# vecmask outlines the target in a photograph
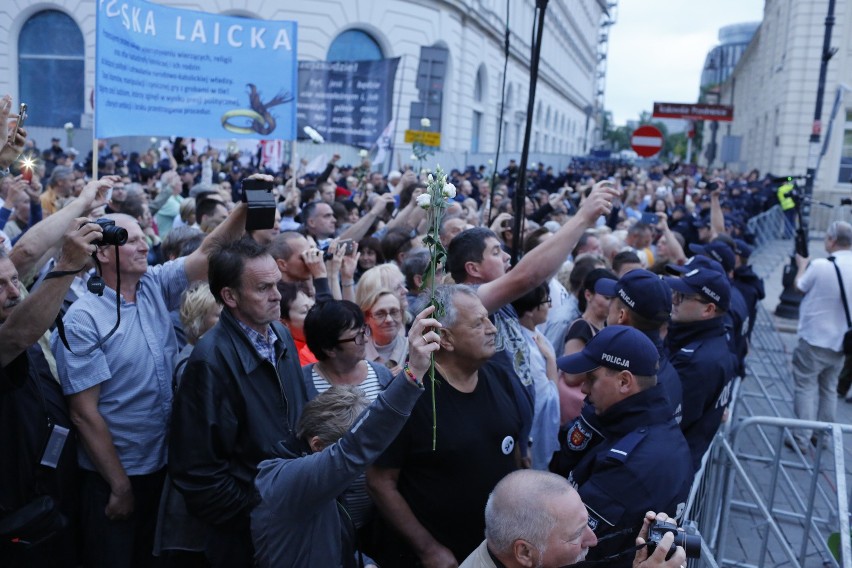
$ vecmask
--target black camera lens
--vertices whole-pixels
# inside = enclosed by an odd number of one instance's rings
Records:
[[[660,521],[655,521],[649,528],[648,540],[647,544],[649,551],[649,556],[654,551],[664,535],[670,532],[674,535],[674,541],[669,554],[673,554],[675,547],[679,546],[683,547],[688,558],[699,558],[701,553],[701,537],[698,535],[691,535],[679,530],[675,524]]]
[[[103,235],[101,240],[94,243],[97,246],[111,246],[109,245],[122,246],[128,241],[128,234],[126,229],[116,226],[115,222],[109,219],[100,218],[95,221],[101,228]]]

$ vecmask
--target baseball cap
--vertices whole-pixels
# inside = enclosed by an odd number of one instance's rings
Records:
[[[743,258],[749,258],[753,251],[751,246],[741,239],[734,239],[734,245],[735,243],[734,252],[735,254],[740,256]]]
[[[666,269],[670,274],[679,275],[690,271],[696,268],[703,268],[713,270],[725,275],[727,274],[722,265],[715,260],[707,256],[701,255],[695,255],[687,260],[684,265],[670,264],[666,264]]]
[[[615,325],[606,327],[593,337],[580,352],[558,358],[557,367],[568,374],[583,374],[602,367],[620,370],[628,370],[637,376],[654,376],[657,371],[659,354],[652,341],[643,332],[628,326]]]
[[[722,310],[728,310],[731,296],[730,282],[724,273],[704,267],[696,267],[679,278],[667,276],[666,280],[673,290],[679,292],[687,294],[699,294]]]
[[[689,250],[695,254],[703,255],[717,261],[722,267],[726,273],[734,269],[735,265],[735,259],[733,250],[723,241],[714,241],[703,245],[694,243],[689,245]]]
[[[669,285],[657,275],[645,269],[634,269],[623,275],[618,281],[607,279],[599,279],[595,285],[595,292],[605,296],[618,298],[633,311],[645,319],[661,323],[668,321],[672,308],[672,293]]]

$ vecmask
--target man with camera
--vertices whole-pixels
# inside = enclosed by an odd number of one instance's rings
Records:
[[[589,551],[593,551],[599,542],[589,525],[589,515],[580,497],[567,480],[553,473],[530,470],[519,470],[504,477],[490,494],[485,510],[485,541],[461,564],[460,568],[529,568],[562,568],[576,564],[581,566]],[[679,568],[685,564],[686,552],[683,546],[677,546],[668,560],[666,558],[676,538],[666,514],[647,512],[643,520],[636,541],[637,546],[649,544],[638,549],[633,556],[631,546],[625,558],[633,557],[633,568]],[[693,544],[680,536],[679,542]]]
[[[200,248],[188,256],[150,268],[147,263],[148,246],[142,229],[134,218],[118,213],[98,221],[105,233],[93,257],[101,268],[102,294],[87,294],[74,303],[63,318],[66,347],[61,335],[53,334],[52,345],[63,390],[83,446],[78,459],[83,472],[82,503],[85,561],[87,566],[126,566],[150,563],[155,521],[166,465],[166,438],[172,403],[172,372],[178,348],[169,312],[178,307],[181,295],[191,281],[207,278],[208,255],[215,249],[242,236],[244,228],[246,206],[242,204],[204,240]]]
[[[798,342],[793,354],[792,363],[794,383],[794,408],[797,418],[804,420],[835,421],[837,399],[836,394],[839,375],[844,362],[844,353],[848,354],[852,345],[852,334],[849,330],[849,311],[852,307],[852,225],[844,221],[835,221],[829,226],[824,239],[825,250],[829,253],[828,259],[811,260],[796,253],[798,271],[795,280],[796,286],[804,295],[800,308],[800,317],[798,325]],[[803,453],[816,440],[807,429],[795,429],[794,440]]]
[[[598,560],[630,548],[633,536],[631,529],[640,523],[643,513],[648,510],[665,510],[681,516],[693,476],[688,445],[672,415],[669,401],[664,389],[657,381],[659,354],[653,342],[642,332],[632,327],[611,324],[593,337],[581,352],[559,358],[556,364],[562,372],[585,377],[581,388],[595,411],[603,441],[589,450],[572,469],[568,479],[577,489],[589,512],[589,525],[599,539],[609,537],[590,553],[590,559]],[[571,442],[581,451],[588,440],[572,432]],[[612,561],[611,566],[625,565],[623,561]]]
[[[75,437],[68,435],[72,427],[63,396],[39,341],[56,316],[74,277],[87,261],[101,235],[100,226],[78,219],[60,240],[61,250],[53,270],[35,292],[24,298],[16,266],[0,247],[0,414],[0,512],[0,557],[11,566],[75,566],[77,556],[75,537],[78,492]],[[50,509],[38,528],[27,522],[31,511],[39,507]]]

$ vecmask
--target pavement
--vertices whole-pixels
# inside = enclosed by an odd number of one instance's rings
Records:
[[[719,448],[708,465],[702,497],[707,508],[699,528],[711,547],[719,566],[839,566],[825,546],[829,535],[838,530],[838,499],[850,500],[849,490],[852,486],[852,428],[844,436],[837,456],[829,436],[821,431],[817,446],[800,453],[783,446],[787,426],[795,427],[792,399],[791,355],[796,343],[796,321],[776,317],[774,313],[783,289],[782,278],[785,265],[789,263],[793,245],[791,239],[767,242],[751,259],[756,272],[764,278],[766,297],[758,317],[747,364],[749,371],[741,386],[727,436],[731,453]],[[837,423],[852,424],[852,405],[838,400]],[[812,258],[825,257],[821,238],[810,243]],[[847,485],[847,495],[838,496],[838,468]],[[690,562],[691,567],[713,566],[708,559]],[[763,425],[744,426],[744,420],[767,422]]]

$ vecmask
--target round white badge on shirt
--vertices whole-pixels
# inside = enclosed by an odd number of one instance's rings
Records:
[[[513,437],[507,435],[501,443],[501,449],[504,455],[508,455],[512,452],[515,443]]]

